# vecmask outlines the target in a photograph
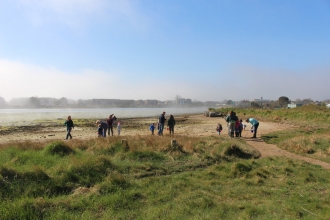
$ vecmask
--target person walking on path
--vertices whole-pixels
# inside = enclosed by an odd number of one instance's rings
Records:
[[[232,111],[231,110],[226,118],[226,122],[228,123],[228,134],[230,137],[234,137],[235,132],[235,128],[236,122],[238,119],[238,117],[237,117],[235,112]]]
[[[165,116],[165,112],[163,112],[159,117],[159,126],[158,135],[163,135],[163,131],[166,119]]]
[[[246,121],[247,123],[251,123],[252,127],[251,125],[251,131],[253,128],[253,137],[251,138],[256,138],[257,132],[258,126],[259,128],[259,123],[256,119],[252,118],[247,118]]]
[[[67,135],[66,134],[66,139],[67,141],[69,136],[71,140],[72,139],[71,130],[74,129],[74,124],[71,118],[71,116],[68,116],[67,119],[64,124],[66,125]]]
[[[176,123],[173,115],[170,115],[170,117],[167,124],[169,128],[169,133],[174,135],[174,129],[175,123]]]
[[[113,136],[113,124],[114,122],[113,115],[112,113],[106,121],[108,125],[108,136],[110,136],[110,131],[112,136]]]

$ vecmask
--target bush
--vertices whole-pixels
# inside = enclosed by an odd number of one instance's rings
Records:
[[[68,146],[61,142],[53,142],[49,144],[45,147],[45,152],[46,154],[55,155],[64,156],[69,155],[73,153],[75,151]]]

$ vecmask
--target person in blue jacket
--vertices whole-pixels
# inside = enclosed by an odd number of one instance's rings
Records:
[[[251,123],[252,127],[251,125],[251,130],[253,130],[253,137],[251,138],[256,138],[257,132],[258,126],[259,128],[259,123],[256,119],[252,118],[247,118],[246,121],[247,123]]]
[[[154,135],[155,126],[153,122],[152,124],[150,124],[149,128],[150,130],[152,135]]]

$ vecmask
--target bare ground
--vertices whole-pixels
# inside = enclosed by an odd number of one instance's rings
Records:
[[[175,135],[194,136],[214,136],[218,135],[215,129],[218,123],[222,124],[224,129],[221,134],[229,138],[227,134],[228,130],[227,129],[225,120],[222,118],[205,117],[202,113],[197,115],[186,115],[176,116]],[[22,126],[20,127],[14,127],[6,131],[2,130],[0,135],[0,144],[2,144],[19,141],[34,141],[57,140],[64,140],[66,133],[65,127],[55,126]],[[330,170],[330,164],[322,161],[298,155],[279,148],[275,145],[265,143],[261,138],[251,139],[252,133],[251,135],[250,129],[242,132],[242,137],[248,144],[252,146],[261,153],[261,157],[272,157],[283,156],[290,158],[304,161],[313,164],[318,165],[326,169]],[[122,128],[121,135],[127,137],[134,135],[151,135],[149,128],[149,124],[157,122],[157,118],[130,118],[121,120]],[[72,133],[73,139],[88,139],[96,137],[96,124],[95,126],[92,119],[89,124],[82,126],[76,126]],[[295,128],[291,125],[266,122],[260,122],[260,125],[258,129],[258,136],[272,132],[281,130]],[[114,129],[114,135],[118,135],[115,127]],[[168,131],[164,131],[165,135],[169,135]],[[247,129],[249,129],[251,125],[247,124]]]

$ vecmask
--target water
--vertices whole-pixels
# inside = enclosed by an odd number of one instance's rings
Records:
[[[167,117],[171,114],[175,116],[177,115],[198,113],[202,113],[207,109],[204,107],[199,108],[85,108],[63,109],[0,109],[0,126],[3,126],[17,124],[28,124],[34,121],[62,119],[65,120],[69,114],[71,115],[73,120],[76,118],[96,118],[103,119],[108,118],[110,114],[114,114],[118,118],[143,117],[157,117],[165,110]]]

